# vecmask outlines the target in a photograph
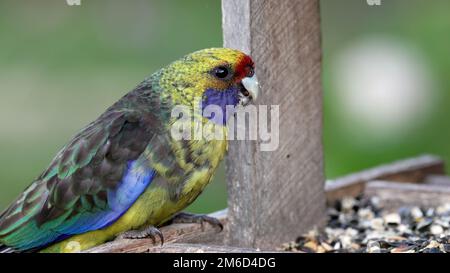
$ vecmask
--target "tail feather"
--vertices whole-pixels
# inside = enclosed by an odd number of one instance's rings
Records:
[[[0,253],[15,253],[17,252],[13,249],[9,247],[2,245],[0,245]]]
[[[13,249],[7,246],[3,245],[0,242],[0,254],[5,253],[15,253],[18,252]],[[5,214],[7,210],[7,209],[2,210],[4,211],[0,211],[0,223],[1,221],[1,220]]]

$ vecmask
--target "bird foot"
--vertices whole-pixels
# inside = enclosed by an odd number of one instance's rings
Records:
[[[164,237],[161,231],[155,227],[154,226],[150,226],[141,230],[133,230],[127,231],[121,234],[116,238],[121,239],[138,239],[151,238],[154,246],[156,243],[156,236],[158,236],[159,237],[161,242],[161,247],[164,243]]]
[[[223,231],[223,226],[221,222],[217,219],[216,218],[201,214],[193,214],[184,212],[180,212],[172,218],[172,223],[197,223],[201,225],[201,228],[203,232],[204,230],[204,224],[205,222],[210,224],[211,225],[215,228],[219,227],[219,231]]]

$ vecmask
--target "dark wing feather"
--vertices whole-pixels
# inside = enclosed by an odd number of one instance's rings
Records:
[[[98,228],[109,220],[105,213],[111,212],[108,202],[108,193],[117,189],[129,163],[139,157],[146,147],[150,139],[162,126],[157,116],[149,112],[125,109],[117,110],[112,108],[77,134],[56,156],[46,171],[25,190],[19,197],[3,214],[0,220],[0,241],[7,245],[19,250],[29,249],[39,247],[59,239],[69,234],[75,234]]]

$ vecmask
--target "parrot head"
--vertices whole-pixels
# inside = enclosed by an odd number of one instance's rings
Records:
[[[211,48],[194,52],[173,63],[162,70],[162,76],[160,80],[160,85],[167,90],[171,90],[170,95],[171,99],[174,103],[189,106],[196,106],[200,103],[202,110],[211,105],[219,106],[222,109],[223,119],[219,120],[213,120],[214,122],[224,124],[232,113],[227,113],[227,106],[236,106],[240,105],[245,106],[258,97],[259,85],[254,71],[255,69],[253,60],[247,55],[240,51],[227,48]]]

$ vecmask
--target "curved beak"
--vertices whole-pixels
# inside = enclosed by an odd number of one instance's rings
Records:
[[[243,102],[244,106],[248,104],[251,100],[256,100],[259,94],[259,84],[256,75],[251,76],[253,77],[246,77],[242,79],[242,84],[247,91],[248,91],[249,94],[250,95],[245,97]]]

